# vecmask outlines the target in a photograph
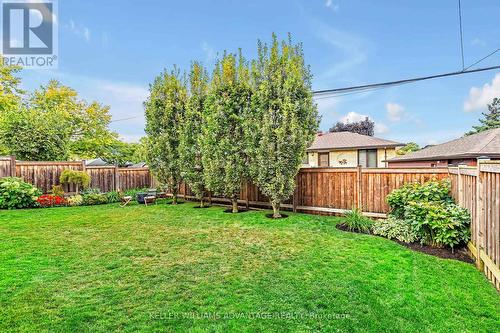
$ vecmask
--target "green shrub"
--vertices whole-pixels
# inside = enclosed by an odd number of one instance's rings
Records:
[[[121,197],[119,193],[116,191],[112,191],[107,193],[106,194],[108,203],[112,203],[119,202],[121,201]]]
[[[453,248],[457,245],[466,243],[470,238],[470,216],[467,210],[453,203],[445,202],[410,202],[406,208],[405,213],[405,219],[410,222],[423,243],[435,246],[447,246]]]
[[[140,193],[148,192],[149,189],[147,188],[133,188],[135,189],[131,189],[124,191],[124,196],[130,196],[134,198],[136,198],[137,194]]]
[[[386,220],[382,219],[378,220],[373,223],[372,230],[373,234],[382,236],[391,239],[396,239],[402,242],[411,243],[419,240],[418,234],[414,229],[411,223],[393,216],[389,216]]]
[[[358,208],[354,208],[345,214],[344,225],[351,231],[366,233],[369,233],[373,222],[372,220],[365,216],[363,216],[361,210],[357,209]]]
[[[101,188],[87,188],[80,191],[81,196],[82,195],[91,194],[100,194],[102,193],[100,189]]]
[[[61,185],[53,185],[51,190],[51,194],[55,196],[64,197],[64,191]]]
[[[89,193],[91,194],[86,194],[82,195],[83,199],[83,203],[82,204],[87,206],[92,205],[97,205],[104,204],[108,203],[108,200],[106,194],[100,193]]]
[[[22,179],[14,177],[6,177],[1,179],[0,180],[0,209],[8,209],[27,208],[35,206],[37,198],[41,195],[41,191],[32,185],[23,181]]]
[[[80,171],[68,169],[66,169],[62,171],[60,178],[60,182],[63,184],[74,184],[76,187],[76,192],[78,193],[80,187],[85,188],[87,188],[90,184],[91,179],[89,175],[84,171]]]
[[[67,202],[69,206],[79,206],[83,204],[83,199],[82,195],[78,195],[80,194],[67,198]]]
[[[450,182],[448,178],[440,181],[434,180],[422,184],[417,182],[412,183],[408,183],[390,193],[386,198],[391,210],[391,215],[401,219],[404,218],[405,209],[410,202],[454,202],[450,194]]]

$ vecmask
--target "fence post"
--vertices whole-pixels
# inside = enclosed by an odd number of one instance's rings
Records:
[[[11,155],[10,158],[10,173],[11,177],[16,177],[16,157],[13,155]]]
[[[293,212],[297,212],[298,191],[298,179],[300,171],[299,169],[299,173],[295,176],[295,186],[292,199],[292,208]]]
[[[245,188],[246,204],[246,208],[248,211],[249,207],[249,181],[246,181]]]
[[[362,188],[362,169],[361,165],[358,165],[357,168],[357,174],[356,172],[357,178],[356,186],[357,194],[357,208],[362,211],[363,211],[362,200],[363,199],[362,194],[363,189]]]
[[[120,184],[119,173],[119,169],[118,165],[115,165],[114,174],[114,190],[116,191],[120,191]]]
[[[476,227],[477,231],[477,241],[476,248],[477,252],[476,263],[477,268],[481,271],[484,271],[484,265],[481,259],[481,253],[484,249],[485,223],[485,209],[484,205],[483,182],[483,174],[481,171],[481,165],[478,159],[477,170],[478,170],[476,184],[476,219],[477,223]]]
[[[461,206],[463,206],[463,200],[462,198],[463,194],[463,190],[462,188],[463,186],[461,172],[461,167],[459,163],[457,167],[458,175],[458,179],[457,183],[458,191],[458,204]]]

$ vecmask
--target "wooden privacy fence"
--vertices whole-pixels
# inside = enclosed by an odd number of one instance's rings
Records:
[[[121,168],[114,166],[85,166],[83,161],[68,162],[68,161],[45,162],[33,161],[17,161],[12,157],[2,157],[0,160],[0,178],[9,176],[18,177],[42,190],[43,193],[47,193],[51,190],[53,185],[60,185],[59,179],[63,170],[68,169],[81,171],[85,171],[90,175],[91,179],[90,187],[95,188],[100,188],[102,192],[107,192],[117,190],[125,190],[133,188],[149,187],[155,185],[148,168]],[[65,185],[64,191],[68,192],[75,192],[75,187]]]
[[[489,161],[487,162],[480,162],[477,167],[461,167],[449,168],[450,175],[452,180],[452,194],[459,205],[468,209],[471,214],[472,221],[471,230],[471,241],[468,247],[476,259],[476,265],[488,278],[500,291],[500,164]]]
[[[477,265],[494,284],[500,290],[500,163],[484,162],[477,167],[423,168],[302,168],[297,175],[295,192],[291,198],[282,204],[283,208],[302,212],[334,214],[343,213],[355,207],[363,211],[365,215],[376,217],[385,217],[389,209],[385,199],[391,191],[411,182],[423,182],[433,179],[451,178],[452,187],[451,191],[458,204],[468,209],[472,217],[470,250],[476,258]],[[122,190],[144,187],[155,187],[156,183],[148,168],[120,168],[112,166],[86,167],[83,162],[34,162],[16,161],[14,157],[0,157],[0,177],[13,176],[19,177],[41,189],[45,193],[49,192],[53,185],[59,184],[59,176],[64,169],[85,170],[91,177],[91,187],[99,188],[103,191]],[[241,189],[238,202],[249,207],[270,207],[269,201],[254,184],[247,184]],[[182,184],[179,192],[181,197],[193,199],[193,194],[186,184]],[[213,202],[229,202],[226,198],[209,197]],[[66,191],[71,192],[75,189],[66,187]]]
[[[355,207],[361,209],[366,215],[376,217],[385,217],[389,209],[385,198],[390,192],[406,183],[418,181],[423,182],[433,179],[442,179],[448,177],[448,168],[413,168],[409,169],[393,168],[359,168],[301,168],[296,180],[297,185],[295,192],[292,197],[282,205],[283,208],[306,212],[329,213],[343,213]],[[246,184],[240,193],[239,198],[240,203],[250,207],[270,207],[269,201],[254,184]],[[183,184],[180,189],[180,195],[190,199],[194,197],[188,186]],[[212,201],[227,201],[227,199],[211,197]]]

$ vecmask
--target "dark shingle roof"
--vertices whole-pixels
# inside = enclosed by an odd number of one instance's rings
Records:
[[[401,156],[387,160],[391,162],[402,161],[425,160],[432,160],[462,158],[473,158],[481,156],[496,157],[500,157],[500,128],[498,128],[453,140],[445,143],[433,146]]]
[[[336,150],[343,149],[366,148],[378,148],[391,147],[404,146],[404,144],[389,140],[382,139],[350,132],[335,132],[331,133],[318,134],[313,143],[307,150],[315,150],[332,149]]]

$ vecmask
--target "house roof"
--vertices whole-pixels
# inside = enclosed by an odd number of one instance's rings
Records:
[[[334,132],[332,133],[322,133],[317,135],[311,146],[307,149],[308,151],[321,150],[335,150],[361,148],[378,148],[404,146],[404,144],[389,140],[359,134],[350,132]]]
[[[100,158],[95,158],[97,159],[92,159],[85,161],[86,166],[105,166],[110,165],[102,159]]]
[[[388,160],[390,162],[405,161],[428,160],[453,159],[466,158],[476,158],[481,156],[496,157],[500,157],[500,128],[482,132],[450,141],[445,143],[433,146],[401,156],[396,157]]]

